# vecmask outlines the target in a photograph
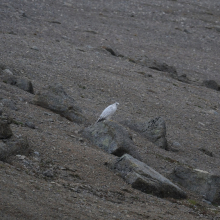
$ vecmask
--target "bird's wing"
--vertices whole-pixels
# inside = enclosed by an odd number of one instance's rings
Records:
[[[101,114],[99,118],[105,118],[109,116],[113,113],[114,113],[114,110],[112,105],[109,106],[105,109],[104,110]]]

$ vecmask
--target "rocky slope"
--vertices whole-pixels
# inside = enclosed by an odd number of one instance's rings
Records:
[[[57,0],[40,1],[2,0],[0,4],[0,115],[8,114],[12,136],[2,139],[0,145],[2,151],[9,141],[27,140],[29,152],[14,151],[10,157],[0,159],[0,219],[188,219],[219,219],[219,206],[214,206],[199,193],[199,187],[194,191],[185,185],[177,185],[187,193],[187,199],[160,198],[137,190],[123,180],[120,174],[111,170],[108,165],[117,157],[107,153],[81,135],[81,131],[94,124],[103,109],[116,101],[121,104],[113,118],[115,123],[128,122],[144,122],[161,116],[166,123],[166,134],[167,144],[165,149],[152,142],[137,130],[126,127],[143,162],[168,179],[179,166],[207,172],[214,176],[219,176],[220,159],[219,143],[220,109],[219,92],[220,79],[219,75],[220,67],[220,19],[219,15],[220,5],[219,1],[159,0],[148,1],[134,0],[121,1],[115,0],[108,1],[92,0],[85,1]],[[54,92],[60,94],[60,101],[53,96],[48,96],[47,89],[59,84],[63,89]],[[56,106],[50,103],[45,106],[45,100],[56,102]],[[44,101],[38,102],[39,96]]]

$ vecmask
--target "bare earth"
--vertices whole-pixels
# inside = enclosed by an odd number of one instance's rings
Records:
[[[187,0],[84,0],[80,1],[68,0],[0,0],[0,64],[6,66],[17,76],[28,78],[33,84],[35,93],[43,90],[45,86],[60,83],[70,97],[74,98],[88,120],[90,124],[94,123],[104,108],[116,101],[120,103],[118,110],[113,118],[115,122],[127,119],[144,120],[161,116],[166,120],[168,144],[179,142],[179,152],[166,151],[154,145],[138,134],[132,131],[133,139],[144,162],[166,177],[179,164],[186,164],[192,167],[210,172],[218,175],[220,165],[219,132],[220,122],[220,92],[202,86],[203,80],[214,80],[220,85],[220,0],[201,0],[197,1]],[[30,155],[24,158],[13,156],[6,162],[0,162],[0,219],[130,219],[134,220],[149,219],[186,219],[218,219],[220,208],[203,202],[202,197],[189,192],[186,200],[163,199],[132,189],[118,174],[111,171],[105,164],[111,161],[114,156],[110,155],[83,139],[78,132],[88,125],[79,125],[41,107],[31,104],[34,95],[0,81],[0,107],[15,121],[10,125],[15,136],[26,136],[33,151]],[[137,62],[145,57],[175,67],[179,76],[186,74],[190,83],[185,83],[171,77],[169,73],[149,68]],[[1,99],[10,99],[17,109],[2,104]],[[204,148],[213,153],[212,158],[198,149]],[[36,130],[23,125],[30,121],[36,126]],[[121,56],[114,56],[104,48],[110,48]]]

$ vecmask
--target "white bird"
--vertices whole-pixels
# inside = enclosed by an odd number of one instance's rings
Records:
[[[108,107],[104,109],[104,110],[99,117],[96,123],[101,122],[99,121],[107,120],[105,119],[109,120],[112,115],[116,112],[117,108],[117,106],[120,104],[117,102],[113,104],[108,106]]]

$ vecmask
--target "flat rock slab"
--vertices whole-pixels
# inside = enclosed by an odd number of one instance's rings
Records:
[[[67,94],[61,85],[57,84],[53,85],[51,85],[47,87],[42,91],[40,91],[35,95],[33,103],[42,107],[50,110],[56,113],[57,113],[71,121],[78,123],[82,123],[86,121],[85,117],[82,115],[82,111],[76,104],[75,100],[69,96]]]
[[[90,126],[86,128],[82,131],[82,135],[89,140],[95,145],[99,147],[108,153],[115,155],[120,157],[121,156],[127,153],[140,160],[141,160],[140,155],[139,155],[133,142],[131,139],[129,134],[124,127],[112,121],[103,121],[105,122],[100,122]]]
[[[157,117],[155,118],[145,122],[140,122],[129,120],[124,121],[120,122],[122,124],[128,127],[133,130],[138,132],[142,135],[144,136],[150,141],[156,145],[162,148],[167,150],[168,148],[166,136],[166,126],[165,122],[162,117]]]
[[[162,198],[167,197],[169,197],[179,199],[186,198],[187,196],[185,192],[166,178],[150,167],[144,163],[138,160],[127,154],[125,154],[120,158],[115,161],[111,164],[111,168],[115,170],[120,173],[127,183],[131,184],[133,188],[137,189],[148,194],[152,194]]]
[[[12,136],[12,137],[8,139],[4,139],[4,141],[0,141],[0,160],[4,161],[8,159],[7,158],[13,155],[20,154],[25,155],[29,153],[30,152],[30,148],[26,137],[22,138],[17,138],[14,136]]]
[[[198,194],[202,196],[207,200],[211,202],[216,205],[220,205],[220,176],[216,175],[214,175],[206,171],[197,169],[194,169],[182,166],[179,166],[174,169],[172,173],[169,177],[170,178],[185,188]]]

